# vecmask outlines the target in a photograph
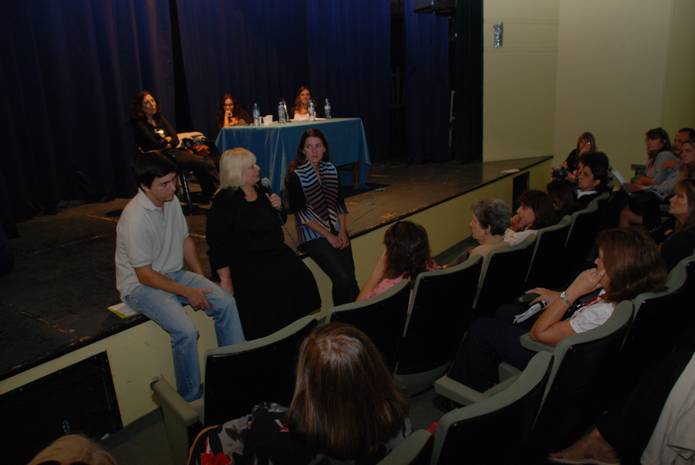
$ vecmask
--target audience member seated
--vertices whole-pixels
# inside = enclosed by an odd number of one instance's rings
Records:
[[[609,189],[609,161],[607,155],[602,152],[589,152],[580,157],[577,180],[577,187],[575,193],[575,201],[571,211],[577,211],[586,208],[591,201],[600,194]]]
[[[294,396],[288,408],[272,403],[261,403],[253,408],[251,414],[203,431],[192,445],[189,465],[243,463],[304,464],[375,464],[410,433],[410,423],[407,417],[407,402],[384,363],[381,355],[369,338],[357,328],[341,323],[331,323],[315,329],[302,343],[297,366]],[[233,384],[229,393],[233,396]]]
[[[676,186],[675,193],[670,199],[669,212],[676,220],[675,228],[666,238],[661,245],[661,254],[668,269],[672,269],[676,265],[684,258],[692,255],[695,249],[695,180],[691,178],[680,181]]]
[[[371,275],[358,296],[358,301],[372,298],[384,292],[405,279],[413,281],[420,272],[431,271],[438,268],[431,256],[427,232],[422,226],[408,221],[399,221],[388,228],[384,236],[384,250],[379,258]]]
[[[214,160],[210,157],[195,154],[185,150],[176,149],[180,142],[174,129],[161,113],[157,102],[151,92],[143,90],[134,97],[131,113],[131,122],[133,127],[135,142],[142,152],[155,151],[160,151],[174,160],[180,169],[193,171],[201,186],[204,195],[207,199],[211,199],[215,192],[217,185],[217,174]]]
[[[671,151],[670,138],[663,128],[655,128],[646,132],[646,144],[648,160],[646,175],[640,176],[630,182],[624,184],[623,189],[630,194],[627,203],[620,213],[620,226],[625,227],[632,225],[643,225],[650,229],[658,226],[660,219],[660,213],[659,206],[661,202],[671,195],[678,177],[678,157]]]
[[[544,192],[535,190],[529,190],[521,195],[519,200],[520,204],[516,214],[511,218],[511,225],[505,232],[504,237],[504,241],[510,245],[516,245],[531,235],[535,235],[539,229],[555,224],[559,219],[549,195]]]
[[[480,244],[467,250],[451,264],[456,264],[461,263],[471,256],[476,255],[483,257],[496,250],[510,246],[504,240],[504,236],[506,229],[510,227],[511,221],[511,210],[505,202],[499,199],[488,199],[477,201],[472,204],[471,208],[473,213],[469,225],[472,237]]]
[[[310,117],[308,109],[308,106],[311,99],[311,92],[308,86],[300,86],[297,92],[293,108],[293,121],[304,121],[309,120]]]
[[[40,452],[30,461],[28,465],[73,465],[77,464],[86,465],[117,465],[116,459],[98,445],[86,437],[79,435],[71,434],[60,437]]]
[[[553,175],[554,178],[560,180],[566,180],[572,183],[577,183],[577,171],[580,158],[583,154],[597,151],[598,149],[594,135],[590,132],[584,132],[578,138],[576,146],[569,154],[562,164],[561,168],[558,170],[554,170]]]
[[[679,181],[681,180],[695,177],[695,139],[691,140],[688,140],[681,143],[681,147],[679,152],[680,164],[678,179]]]
[[[529,331],[532,339],[547,344],[556,344],[566,338],[595,328],[607,321],[619,301],[633,298],[640,293],[661,288],[666,280],[666,271],[653,240],[643,230],[629,229],[608,229],[598,236],[599,256],[596,260],[597,267],[583,271],[565,291],[558,292],[543,288],[536,288],[529,291],[540,295],[533,302],[544,301],[548,306],[534,322],[530,320],[515,326],[509,319],[497,318],[480,318],[473,323],[460,348],[449,373],[450,377],[478,391],[485,391],[498,382],[498,366],[500,362],[506,362],[522,370],[534,354],[520,345],[519,337]],[[594,297],[588,300],[581,297],[594,292]],[[582,305],[580,309],[575,303]]]
[[[555,179],[546,185],[546,190],[553,204],[554,209],[558,217],[562,218],[564,216],[573,213],[575,202],[575,188],[573,184]]]
[[[691,464],[695,448],[693,431],[694,415],[692,390],[695,377],[695,359],[692,354],[695,346],[692,340],[668,355],[655,369],[648,371],[631,392],[626,393],[624,403],[608,409],[597,421],[595,427],[569,447],[561,451],[550,454],[548,458],[550,462],[570,464],[625,464],[640,463],[646,465],[677,464]]]
[[[278,194],[268,194],[258,185],[260,172],[254,154],[243,148],[235,148],[224,153],[220,162],[221,189],[215,195],[208,217],[206,234],[211,267],[219,275],[221,287],[235,296],[246,338],[253,339],[270,334],[321,307],[321,302],[317,286],[312,273],[294,251],[285,244],[281,225],[287,220]]]
[[[672,148],[674,153],[679,156],[681,155],[681,148],[683,143],[687,141],[695,141],[695,129],[691,128],[682,128],[675,134]]]
[[[251,120],[248,114],[231,93],[225,93],[222,97],[218,106],[216,122],[218,130],[224,128],[238,126],[242,126],[250,124]]]
[[[339,179],[336,167],[329,162],[329,151],[328,144],[322,132],[313,127],[304,132],[300,140],[295,160],[290,164],[285,181],[287,194],[291,211],[296,213],[295,222],[300,243],[299,249],[311,257],[331,279],[333,304],[338,305],[353,302],[359,293],[359,289],[355,276],[353,254],[347,231],[347,207],[340,191]]]

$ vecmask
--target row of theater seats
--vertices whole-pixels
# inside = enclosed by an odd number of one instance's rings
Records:
[[[604,410],[613,404],[613,400],[626,396],[638,383],[643,374],[650,372],[659,362],[691,338],[695,316],[691,310],[695,292],[695,254],[685,259],[670,272],[666,289],[660,292],[641,294],[631,301],[622,301],[607,322],[596,329],[570,337],[553,347],[534,342],[526,335],[522,337],[522,344],[537,353],[522,373],[510,366],[500,366],[500,383],[482,394],[445,376],[435,383],[437,393],[465,406],[443,415],[434,436],[423,430],[417,431],[379,464],[481,464],[542,463],[547,453],[567,447],[587,430]]]
[[[492,253],[483,260],[477,256],[450,268],[419,274],[411,291],[409,282],[403,282],[373,299],[334,307],[327,312],[305,317],[269,336],[236,345],[209,350],[206,355],[204,399],[188,404],[165,379],[159,379],[152,384],[155,400],[161,407],[175,463],[185,463],[189,443],[203,426],[216,424],[247,414],[258,402],[270,400],[287,405],[291,399],[294,382],[294,366],[299,345],[316,325],[329,321],[339,321],[355,325],[366,333],[380,350],[399,382],[410,395],[432,388],[433,383],[445,373],[460,341],[474,318],[492,311],[502,304],[510,302],[530,287],[542,284],[546,287],[560,286],[570,280],[570,271],[588,256],[599,228],[598,215],[601,198],[556,225],[541,230],[518,245]]]

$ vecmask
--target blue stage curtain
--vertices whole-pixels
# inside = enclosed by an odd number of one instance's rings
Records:
[[[429,14],[414,13],[414,0],[406,0],[404,16],[405,42],[405,64],[403,101],[405,109],[406,143],[409,159],[416,162],[443,161],[451,158],[448,145],[449,111],[448,30],[447,18]]]
[[[6,51],[1,57],[0,90],[4,97],[0,106],[0,124],[9,135],[5,148],[9,153],[3,157],[2,168],[14,217],[20,218],[54,208],[61,199],[91,198],[133,191],[132,163],[134,148],[128,116],[131,97],[145,87],[156,93],[167,117],[173,117],[174,87],[168,0],[122,0],[116,1],[86,0],[40,1],[9,2],[5,8],[0,25],[2,41]]]
[[[306,83],[310,86],[321,113],[325,96],[331,99],[334,116],[358,116],[364,120],[373,160],[387,155],[388,142],[388,110],[390,86],[389,63],[389,39],[390,21],[388,0],[355,0],[345,2],[266,0],[241,0],[232,2],[221,0],[177,0],[178,17],[192,119],[196,130],[201,130],[211,138],[216,137],[215,114],[219,99],[224,92],[231,91],[250,113],[254,101],[259,103],[262,114],[272,114],[277,120],[277,102],[283,97],[291,108],[298,87]]]

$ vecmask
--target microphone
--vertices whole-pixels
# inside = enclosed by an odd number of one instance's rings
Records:
[[[263,191],[269,195],[273,193],[271,182],[268,177],[263,177],[260,181],[261,186]]]

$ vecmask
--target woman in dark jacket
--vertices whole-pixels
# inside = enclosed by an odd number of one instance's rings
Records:
[[[217,184],[217,174],[214,161],[208,157],[196,155],[186,150],[178,149],[179,141],[175,130],[160,112],[157,102],[151,92],[143,90],[134,97],[131,112],[131,120],[136,144],[141,152],[145,154],[150,151],[159,151],[172,158],[181,169],[193,171],[200,184],[204,195],[209,199],[213,197]]]
[[[321,302],[316,283],[311,272],[293,250],[284,243],[282,227],[286,217],[282,209],[280,198],[275,194],[268,194],[258,186],[260,169],[253,154],[242,147],[225,151],[220,161],[221,173],[221,189],[216,193],[208,218],[206,237],[209,245],[209,255],[212,269],[219,275],[221,287],[234,295],[247,339],[262,337],[280,329],[295,320],[320,308]]]

